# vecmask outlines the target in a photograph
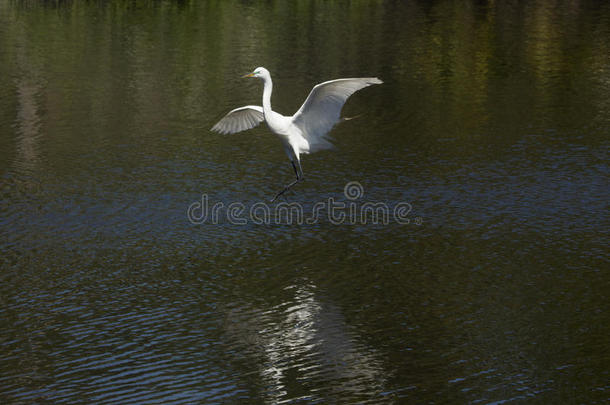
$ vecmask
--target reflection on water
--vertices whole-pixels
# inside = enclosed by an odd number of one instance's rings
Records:
[[[39,134],[39,130],[40,122],[37,109],[37,104],[35,98],[39,90],[37,86],[24,80],[20,80],[17,84],[18,114],[17,125],[20,136],[18,140],[16,164],[27,170],[31,170],[35,168],[39,156],[37,148],[37,138]]]
[[[292,285],[284,288],[294,298],[269,309],[252,308],[249,303],[242,303],[227,311],[225,325],[226,338],[240,346],[260,363],[259,376],[267,388],[264,400],[275,404],[288,394],[288,384],[301,380],[311,388],[310,392],[305,391],[299,399],[314,400],[323,400],[324,394],[339,397],[343,395],[355,398],[378,397],[384,390],[384,375],[382,365],[374,349],[359,341],[357,334],[350,332],[339,308],[316,301],[315,286],[304,283],[300,286]]]
[[[15,96],[17,104],[16,119],[13,125],[15,129],[16,139],[15,155],[12,162],[16,172],[21,172],[22,187],[25,186],[25,192],[35,190],[38,186],[36,177],[33,172],[35,171],[40,159],[39,142],[41,121],[40,116],[39,98],[42,92],[42,82],[40,69],[36,56],[30,55],[35,52],[30,48],[30,44],[24,40],[24,28],[20,27],[21,35],[15,48],[15,59],[18,75],[14,80]]]
[[[292,3],[115,1],[108,3],[46,2],[0,2],[0,203],[0,403],[63,402],[125,403],[260,402],[486,402],[519,401],[596,403],[608,400],[608,275],[608,136],[610,129],[610,6],[593,2],[420,2]],[[261,86],[238,78],[256,66],[266,66],[274,75],[273,105],[282,113],[295,112],[314,84],[338,77],[378,75],[386,84],[358,92],[345,106],[345,116],[363,115],[334,129],[337,150],[303,157],[307,180],[288,198],[309,210],[316,202],[341,197],[346,182],[357,181],[365,188],[360,202],[410,203],[423,225],[334,225],[328,220],[299,226],[275,225],[190,224],[185,211],[205,193],[211,201],[253,203],[268,199],[292,174],[277,140],[263,127],[228,137],[208,132],[210,127],[233,106],[260,102]]]

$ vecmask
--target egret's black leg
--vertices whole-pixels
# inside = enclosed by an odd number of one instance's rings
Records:
[[[301,181],[305,180],[304,179],[303,171],[300,162],[300,160],[297,160],[298,169],[297,178]],[[295,166],[295,172],[297,172],[297,168]],[[293,165],[294,167],[294,163],[293,161]]]
[[[293,167],[296,176],[296,180],[295,180],[286,186],[279,192],[276,195],[270,202],[274,202],[278,197],[282,195],[287,191],[293,186],[304,179],[302,175],[300,177],[298,172],[302,172],[302,168],[300,171],[298,170],[296,165],[295,164],[291,159],[291,163]],[[301,168],[300,165],[300,161],[299,164],[299,169]]]
[[[291,163],[295,173],[297,180],[300,178],[298,173],[297,168],[294,162],[294,161],[291,160]]]

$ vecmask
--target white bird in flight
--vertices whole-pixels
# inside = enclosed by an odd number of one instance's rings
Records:
[[[364,78],[345,78],[328,81],[314,86],[304,103],[293,116],[284,116],[272,110],[271,105],[272,81],[270,72],[262,67],[258,67],[251,73],[242,77],[251,77],[260,78],[264,83],[262,106],[250,105],[237,108],[229,112],[217,123],[213,126],[211,130],[224,134],[231,134],[250,129],[265,121],[271,131],[279,137],[284,147],[285,152],[290,160],[296,176],[296,180],[284,187],[271,201],[272,202],[297,183],[304,180],[303,172],[300,162],[300,154],[306,154],[333,147],[326,136],[336,124],[349,118],[341,119],[340,112],[348,97],[358,90],[371,85],[384,83],[379,79],[374,77]]]

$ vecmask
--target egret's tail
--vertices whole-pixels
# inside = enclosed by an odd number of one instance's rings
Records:
[[[350,117],[343,117],[341,120],[341,122],[348,121],[354,119],[359,118],[365,114],[363,113],[357,115],[356,116]]]

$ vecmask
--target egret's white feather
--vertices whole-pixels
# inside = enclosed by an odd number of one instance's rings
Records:
[[[225,134],[231,134],[253,128],[260,124],[265,119],[262,107],[253,105],[243,106],[245,107],[236,108],[228,113],[217,123],[210,130]]]
[[[302,134],[308,142],[310,148],[309,152],[314,152],[323,149],[331,148],[332,145],[325,137],[334,126],[341,121],[340,114],[343,106],[349,97],[355,92],[365,87],[375,84],[380,84],[383,82],[377,78],[345,78],[324,82],[319,84],[314,87],[300,109],[296,112],[292,118],[293,123],[301,130]]]

